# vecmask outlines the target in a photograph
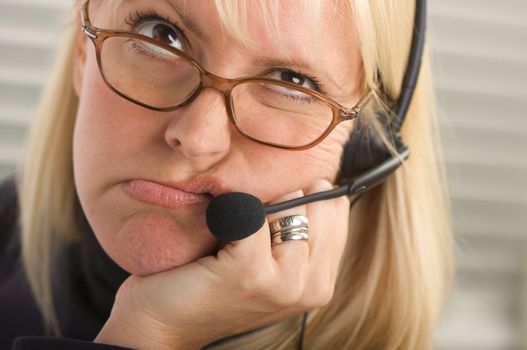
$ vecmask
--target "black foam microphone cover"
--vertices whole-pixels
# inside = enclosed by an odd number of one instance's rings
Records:
[[[265,221],[265,209],[263,204],[258,198],[247,193],[237,192],[228,192],[214,197],[209,204],[206,210],[206,219],[208,227],[212,234],[219,239],[225,242],[240,240],[246,238],[259,230],[263,225]]]

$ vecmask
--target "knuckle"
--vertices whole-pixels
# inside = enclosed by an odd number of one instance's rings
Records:
[[[328,305],[331,301],[334,295],[335,287],[333,283],[329,283],[327,278],[323,279],[318,279],[317,278],[318,282],[313,283],[311,288],[309,288],[309,293],[307,293],[302,297],[301,306],[306,309],[313,309],[322,307]]]
[[[299,303],[304,292],[304,284],[301,278],[295,276],[281,279],[273,286],[272,290],[268,295],[268,300],[276,309],[281,309],[296,305]]]
[[[241,267],[237,277],[240,282],[241,288],[254,300],[256,300],[268,310],[276,312],[289,307],[298,305],[305,293],[305,275],[299,271],[296,273],[285,273],[277,269],[271,264],[248,264],[250,265]]]
[[[282,294],[285,302],[287,306],[297,305],[301,299],[301,298],[304,293],[304,284],[301,279],[296,279],[289,282],[283,290]]]
[[[336,199],[336,203],[337,207],[339,207],[344,208],[347,212],[350,204],[350,199],[346,196],[342,196],[337,198]]]
[[[318,305],[318,307],[327,306],[325,305],[329,304],[332,299],[334,294],[334,290],[333,286],[329,285],[325,287],[327,288],[320,289],[322,290],[316,295],[315,300]]]
[[[278,310],[286,308],[297,305],[301,299],[301,298],[304,293],[304,284],[300,278],[284,278],[277,281],[268,291],[266,295],[266,300],[272,308]]]
[[[266,294],[274,283],[274,275],[270,269],[260,266],[250,264],[242,267],[239,273],[239,278],[243,289],[254,295]]]

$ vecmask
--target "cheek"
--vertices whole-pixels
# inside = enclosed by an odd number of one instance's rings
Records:
[[[83,79],[79,95],[79,104],[76,117],[73,139],[73,154],[74,178],[77,192],[83,208],[88,216],[92,215],[99,210],[98,217],[110,221],[110,215],[100,211],[100,201],[114,183],[125,175],[130,166],[127,162],[137,158],[137,150],[143,149],[142,146],[148,143],[150,138],[150,130],[143,125],[137,125],[138,118],[133,118],[138,114],[131,109],[133,105],[117,95],[106,85],[99,72],[94,56],[89,55],[84,68]]]
[[[90,183],[94,180],[93,173],[93,169],[98,168],[100,172],[104,172],[110,162],[107,156],[113,128],[111,124],[110,119],[106,117],[115,113],[111,98],[106,91],[108,89],[100,77],[97,67],[89,55],[84,70],[82,83],[79,95],[79,104],[77,112],[73,140],[73,155],[76,185],[80,196],[84,194],[86,187],[90,187]]]
[[[202,216],[191,210],[183,213],[173,213],[167,210],[145,206],[132,201],[121,192],[118,182],[139,174],[146,168],[145,164],[159,163],[160,145],[162,141],[164,122],[158,115],[154,115],[118,96],[104,83],[94,59],[87,59],[80,93],[73,140],[73,156],[75,185],[82,208],[98,240],[108,255],[123,268],[131,273],[146,274],[165,270],[188,262],[209,254],[215,249],[216,242],[203,224]]]
[[[128,114],[129,107],[122,103],[123,99],[118,96],[106,86],[97,68],[96,63],[88,61],[83,82],[80,97],[79,95],[80,102],[78,110],[74,138],[75,136],[77,146],[84,146],[89,144],[92,151],[94,147],[105,149],[113,149],[107,147],[110,145],[117,146],[112,142],[118,139],[119,134],[123,134],[126,127],[123,116]]]
[[[343,147],[349,137],[350,131],[352,127],[352,123],[347,123],[347,125],[339,126],[322,142],[313,148],[305,151],[269,151],[265,154],[260,154],[252,166],[253,170],[257,172],[254,176],[256,178],[261,178],[261,174],[267,174],[263,177],[268,181],[262,181],[256,184],[261,199],[265,202],[271,200],[280,195],[300,189],[310,188],[314,181],[321,179],[327,180],[333,183],[339,170]],[[262,165],[266,168],[258,170]]]
[[[112,150],[110,146],[114,135],[119,131],[119,127],[115,121],[116,117],[121,113],[119,105],[111,95],[110,91],[100,76],[96,64],[89,59],[86,64],[79,100],[80,101],[77,113],[74,135],[74,160],[78,165],[82,165],[91,161],[96,158],[100,161],[104,160],[103,154],[107,155],[105,151]]]
[[[87,174],[91,174],[95,179],[110,176],[109,171],[111,170],[115,173],[126,162],[140,157],[137,150],[147,150],[159,141],[160,129],[163,123],[157,123],[152,121],[160,121],[159,116],[151,116],[149,112],[119,96],[106,85],[99,72],[95,58],[93,54],[87,58],[79,99],[80,103],[78,108],[74,133],[74,163],[78,176],[82,178]]]
[[[320,173],[322,173],[324,178],[333,182],[339,170],[344,145],[348,141],[353,124],[353,123],[339,124],[326,139],[318,145],[308,154],[310,162],[316,167],[320,167]]]

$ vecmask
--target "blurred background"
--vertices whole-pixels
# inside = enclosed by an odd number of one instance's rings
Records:
[[[453,207],[454,228],[457,242],[457,282],[437,336],[437,348],[441,350],[500,349],[527,349],[527,0],[430,0],[429,42],[432,49],[440,120],[445,148]],[[21,146],[26,127],[32,118],[41,89],[48,76],[57,34],[71,0],[0,0],[0,180],[11,174],[22,153]]]

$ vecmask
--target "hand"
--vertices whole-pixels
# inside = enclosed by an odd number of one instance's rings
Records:
[[[267,325],[325,305],[331,300],[335,286],[339,265],[346,243],[348,227],[349,201],[345,196],[340,198],[312,203],[268,216],[265,224],[257,233],[245,239],[227,244],[214,256],[208,256],[171,270],[147,276],[130,276],[122,285],[118,291],[111,315],[95,340],[102,343],[145,349],[198,349],[218,339]],[[309,220],[309,241],[288,241],[272,246],[268,223],[292,214],[305,214]],[[305,194],[327,190],[333,186],[328,182],[320,179]],[[280,201],[304,195],[302,190],[276,200]]]

